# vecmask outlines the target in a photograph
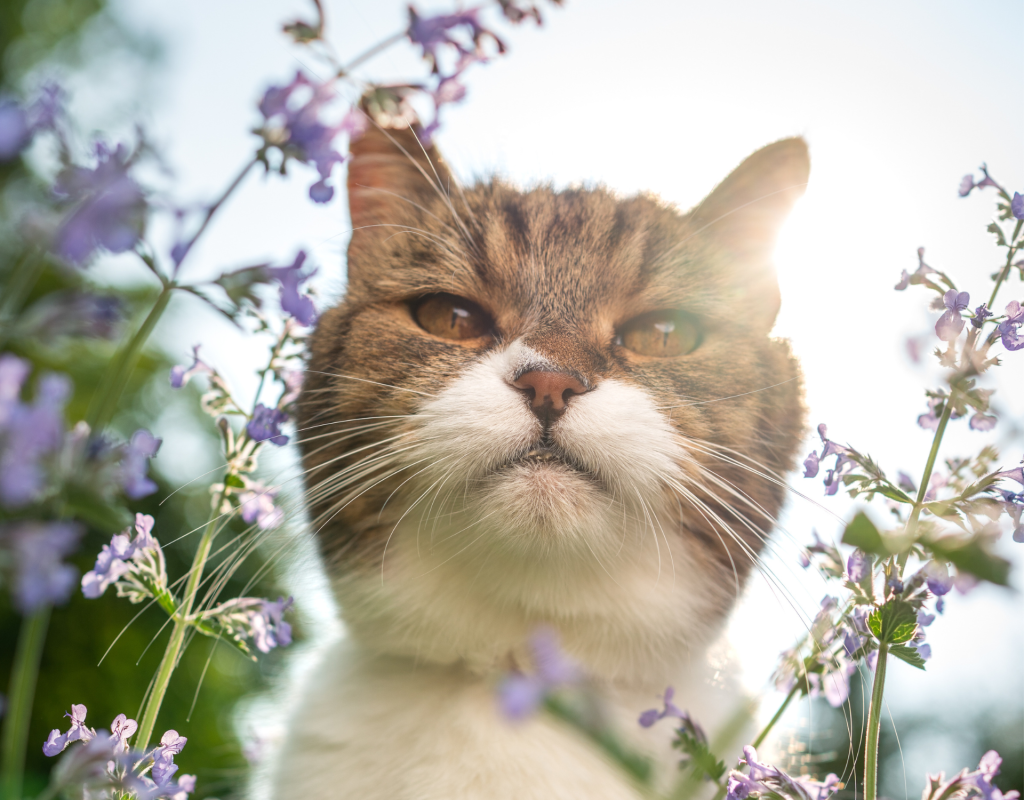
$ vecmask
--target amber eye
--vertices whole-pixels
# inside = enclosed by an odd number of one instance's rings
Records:
[[[413,314],[416,321],[425,331],[443,338],[457,340],[468,340],[491,334],[493,330],[493,322],[488,314],[470,300],[446,293],[440,293],[421,298],[413,307]]]
[[[629,350],[644,356],[663,357],[681,356],[692,352],[701,344],[702,332],[697,319],[683,311],[656,311],[639,316],[629,321],[619,328],[615,341]]]

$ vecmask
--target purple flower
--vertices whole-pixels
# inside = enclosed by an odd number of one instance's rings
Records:
[[[269,274],[280,283],[280,296],[282,309],[293,317],[302,325],[309,326],[315,323],[317,318],[315,307],[311,298],[307,295],[300,294],[299,286],[316,273],[316,268],[305,273],[301,270],[307,254],[299,250],[292,265],[278,268],[268,268]]]
[[[281,410],[269,408],[259,403],[246,427],[246,431],[251,439],[257,442],[267,441],[278,446],[284,446],[289,441],[289,437],[281,433],[279,425],[288,420],[288,415]]]
[[[144,230],[147,207],[145,196],[138,184],[128,175],[130,156],[123,144],[111,151],[103,142],[96,145],[97,166],[92,169],[74,166],[66,168],[58,178],[55,190],[59,196],[74,204],[74,209],[66,218],[57,232],[54,244],[57,253],[74,264],[82,264],[100,247],[115,253],[125,252],[135,246]]]
[[[967,309],[970,297],[968,292],[957,292],[952,289],[945,293],[943,300],[946,310],[937,322],[935,326],[936,335],[942,340],[948,342],[955,340],[963,329],[964,323],[960,313]]]
[[[412,43],[422,48],[423,56],[431,65],[434,73],[439,72],[438,54],[439,48],[446,45],[455,49],[461,58],[480,54],[482,41],[485,36],[491,38],[498,47],[499,52],[505,52],[505,45],[493,32],[483,27],[478,18],[480,8],[475,8],[451,14],[420,17],[412,6],[409,6],[410,24],[406,33]],[[450,33],[460,28],[464,29],[473,45],[472,50]]]
[[[266,487],[261,483],[253,481],[247,487],[239,496],[239,503],[243,520],[248,524],[256,523],[260,529],[270,529],[279,526],[285,517],[283,511],[274,504],[278,489]]]
[[[157,490],[158,486],[147,476],[148,460],[155,456],[163,440],[153,437],[147,430],[141,429],[135,432],[124,450],[121,462],[121,483],[127,497],[134,500],[147,496]]]
[[[1019,220],[1024,220],[1024,195],[1015,191],[1010,205],[1011,211],[1014,217]]]
[[[753,747],[747,745],[743,750],[745,762],[749,770],[749,777],[736,770],[729,772],[727,800],[743,800],[748,797],[770,796],[779,795],[796,800],[826,800],[837,788],[839,780],[835,774],[829,774],[823,782],[817,782],[805,777],[794,778],[778,768],[757,762],[757,753]]]
[[[936,431],[939,424],[941,415],[937,413],[939,408],[945,401],[945,397],[929,397],[927,401],[929,409],[927,413],[919,415],[917,419],[917,424],[921,427],[928,430]]]
[[[127,741],[136,731],[138,727],[137,723],[134,719],[129,719],[122,713],[117,716],[111,724],[111,735],[112,739],[116,738],[117,742],[114,748],[115,752],[128,752],[129,749]]]
[[[1018,467],[1013,469],[999,472],[994,474],[994,477],[1008,478],[1024,485],[1024,467]]]
[[[579,682],[581,675],[578,664],[561,652],[555,631],[545,627],[537,630],[531,635],[530,644],[535,672],[529,675],[518,672],[511,673],[503,680],[498,689],[498,700],[501,711],[509,719],[515,721],[522,720],[536,711],[548,693],[562,686]]]
[[[84,575],[81,582],[83,596],[94,599],[102,595],[108,587],[133,570],[128,562],[143,550],[159,548],[158,543],[151,533],[154,522],[153,517],[139,513],[136,517],[135,526],[136,534],[134,541],[130,539],[131,527],[127,528],[121,533],[113,536],[109,545],[104,545],[95,562],[94,569]]]
[[[291,644],[291,625],[283,620],[283,615],[293,603],[293,597],[285,598],[279,597],[277,601],[270,601],[264,600],[259,608],[249,612],[248,622],[250,634],[257,649],[264,653],[268,653],[272,649],[279,646],[287,646]]]
[[[906,492],[913,493],[917,491],[916,485],[913,479],[905,472],[901,470],[897,472],[898,486]]]
[[[958,192],[960,197],[967,197],[975,188],[994,187],[999,188],[999,186],[988,174],[986,165],[982,165],[981,169],[984,176],[981,181],[975,181],[973,174],[968,174],[963,177],[960,184]]]
[[[978,431],[987,431],[991,430],[995,427],[998,420],[995,416],[985,414],[979,411],[972,416],[969,422],[970,429]]]
[[[1018,800],[1020,794],[1016,789],[1004,793],[992,783],[994,779],[999,773],[1002,760],[997,751],[991,750],[983,755],[980,761],[978,770],[962,775],[961,783],[966,786],[971,786],[979,791],[981,795],[981,800]]]
[[[1003,346],[1008,350],[1015,351],[1024,348],[1024,338],[1018,334],[1018,327],[1024,324],[1024,310],[1019,302],[1015,300],[1010,302],[1006,307],[1007,319],[997,326],[997,330],[1001,337]]]
[[[817,476],[820,466],[820,459],[815,449],[808,456],[803,463],[804,469],[805,469],[804,476],[806,478],[812,478]]]
[[[62,562],[63,558],[74,552],[84,531],[81,525],[73,522],[45,522],[30,521],[15,524],[4,530],[0,528],[0,544],[7,542],[10,548],[14,565],[13,589],[15,604],[22,613],[28,613],[46,604],[62,604],[68,599],[74,587],[78,573],[76,568]]]
[[[327,202],[334,196],[334,188],[326,185],[334,166],[346,160],[333,146],[333,141],[343,130],[357,136],[363,121],[361,116],[351,112],[339,124],[330,126],[320,120],[323,110],[336,96],[330,82],[318,83],[298,72],[290,85],[268,87],[258,107],[268,123],[258,132],[264,139],[265,145],[279,148],[286,159],[291,158],[314,165],[321,179],[310,187],[310,198],[319,203]],[[300,91],[309,91],[309,98],[303,103],[292,102]]]
[[[43,746],[44,755],[52,757],[63,751],[69,743],[80,740],[87,742],[96,737],[96,731],[86,727],[84,723],[87,713],[87,707],[81,704],[74,704],[70,713],[64,715],[71,719],[71,725],[66,733],[61,734],[59,729],[52,730]]]
[[[658,721],[666,717],[672,717],[680,719],[684,717],[685,712],[681,711],[672,701],[674,694],[674,688],[670,686],[666,688],[663,698],[663,710],[651,709],[643,712],[640,716],[638,721],[641,726],[647,728],[651,727]]]
[[[215,371],[200,359],[199,354],[200,345],[193,345],[193,363],[189,366],[181,365],[177,365],[172,368],[170,372],[170,383],[173,388],[177,389],[183,387],[194,376],[201,373],[211,374]]]
[[[992,312],[987,307],[987,303],[983,303],[975,309],[974,315],[970,320],[973,327],[978,329],[982,328],[985,320],[993,316]]]
[[[833,455],[838,456],[835,466],[827,471],[824,481],[826,488],[826,495],[831,496],[837,493],[842,476],[851,471],[856,466],[856,462],[848,455],[851,451],[847,448],[832,441],[827,438],[827,426],[823,423],[817,426],[817,430],[824,447],[820,456],[813,452],[804,461],[805,472],[803,477],[815,477],[818,473],[821,461]]]
[[[932,560],[922,569],[926,577],[926,583],[930,591],[937,596],[941,596],[947,594],[952,587],[953,581],[949,573],[948,567],[944,562]]]
[[[996,490],[1001,496],[1003,509],[1011,519],[1014,529],[1012,537],[1015,542],[1024,542],[1024,525],[1020,524],[1024,513],[1024,492],[1017,493],[997,488]]]
[[[925,250],[922,246],[917,252],[919,263],[917,270],[913,273],[909,273],[903,269],[900,282],[894,288],[900,291],[904,290],[910,285],[921,284],[927,282],[927,275],[938,272],[924,262],[923,257]]]
[[[903,581],[895,574],[890,575],[886,582],[887,588],[891,591],[893,595],[899,595],[903,593],[905,587]]]
[[[855,583],[859,582],[867,576],[870,570],[871,564],[871,560],[869,556],[859,549],[855,549],[849,558],[847,564],[847,572],[849,580]]]

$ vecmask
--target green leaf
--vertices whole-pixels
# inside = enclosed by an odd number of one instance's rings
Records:
[[[903,492],[890,484],[882,484],[874,490],[888,498],[901,503],[909,504],[913,504],[914,501]]]
[[[229,474],[225,480],[225,484],[227,487],[241,489],[245,489],[245,484],[240,477],[234,474]]]
[[[958,570],[969,573],[979,579],[1003,586],[1007,586],[1011,565],[1008,561],[987,551],[976,537],[966,541],[947,537],[921,542],[935,556],[953,563]]]
[[[718,781],[726,771],[726,764],[715,757],[707,744],[697,739],[681,728],[677,733],[677,740],[672,744],[691,757],[693,765],[712,779]]]
[[[1006,242],[1004,234],[1000,226],[996,223],[992,221],[987,228],[988,232],[993,233],[997,238],[997,245],[1006,247]]]
[[[881,643],[900,644],[910,640],[914,635],[917,629],[917,615],[915,609],[907,602],[895,599],[888,602],[869,616],[868,623],[870,630]]]
[[[843,534],[842,542],[859,548],[865,552],[885,556],[889,554],[877,529],[871,521],[863,512],[859,512],[847,526]]]
[[[916,648],[912,648],[905,645],[892,645],[889,650],[890,654],[911,665],[925,671],[925,660],[921,657]]]

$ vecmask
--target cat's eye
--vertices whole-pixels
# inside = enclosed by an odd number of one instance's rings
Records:
[[[695,350],[701,344],[702,332],[698,320],[685,312],[672,310],[651,312],[632,319],[618,329],[614,342],[639,355],[657,357],[669,357],[685,355]]]
[[[413,307],[413,316],[417,323],[427,332],[443,338],[455,340],[468,340],[482,337],[493,333],[493,322],[489,315],[474,302],[451,294],[440,293],[426,296],[415,303]]]

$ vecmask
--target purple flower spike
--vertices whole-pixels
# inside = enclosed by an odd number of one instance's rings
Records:
[[[287,646],[291,644],[291,625],[283,620],[283,615],[293,603],[293,597],[286,598],[280,597],[274,602],[264,600],[258,610],[250,612],[248,621],[253,641],[258,650],[265,653],[278,646]]]
[[[145,196],[139,186],[128,174],[131,158],[123,144],[112,150],[102,143],[96,145],[97,164],[96,168],[70,167],[61,172],[55,187],[57,194],[75,204],[75,208],[64,221],[57,233],[54,245],[57,253],[76,265],[82,264],[100,247],[115,253],[125,252],[136,245],[144,228],[147,208]]]
[[[1014,217],[1019,220],[1024,220],[1024,195],[1018,192],[1014,192],[1010,207]]]
[[[269,268],[270,274],[279,282],[281,289],[281,305],[283,310],[295,318],[301,325],[308,326],[314,324],[317,318],[316,310],[311,298],[300,293],[299,286],[315,274],[315,269],[305,273],[301,270],[307,254],[303,251],[299,251],[292,265],[279,268]]]
[[[948,342],[953,341],[958,337],[964,326],[964,322],[960,313],[968,308],[970,294],[966,292],[957,292],[951,289],[944,296],[943,300],[947,309],[936,323],[935,327],[936,335],[942,340]]]
[[[113,751],[124,753],[128,752],[129,748],[127,740],[135,733],[138,727],[137,723],[134,719],[129,719],[122,713],[117,716],[111,724],[111,737],[117,740]]]
[[[279,425],[288,420],[288,415],[284,412],[277,409],[268,408],[259,402],[256,407],[252,418],[245,427],[250,438],[257,442],[267,441],[278,446],[284,446],[289,441],[289,437],[281,433]]]
[[[193,345],[193,361],[191,365],[187,367],[184,365],[177,365],[173,367],[170,372],[170,381],[172,388],[178,389],[186,385],[191,378],[200,373],[212,374],[214,370],[200,359],[199,354],[200,345]]]
[[[148,460],[155,457],[163,441],[155,437],[143,428],[134,433],[124,452],[121,464],[121,482],[126,496],[133,500],[148,496],[157,490],[158,486],[147,476]]]

